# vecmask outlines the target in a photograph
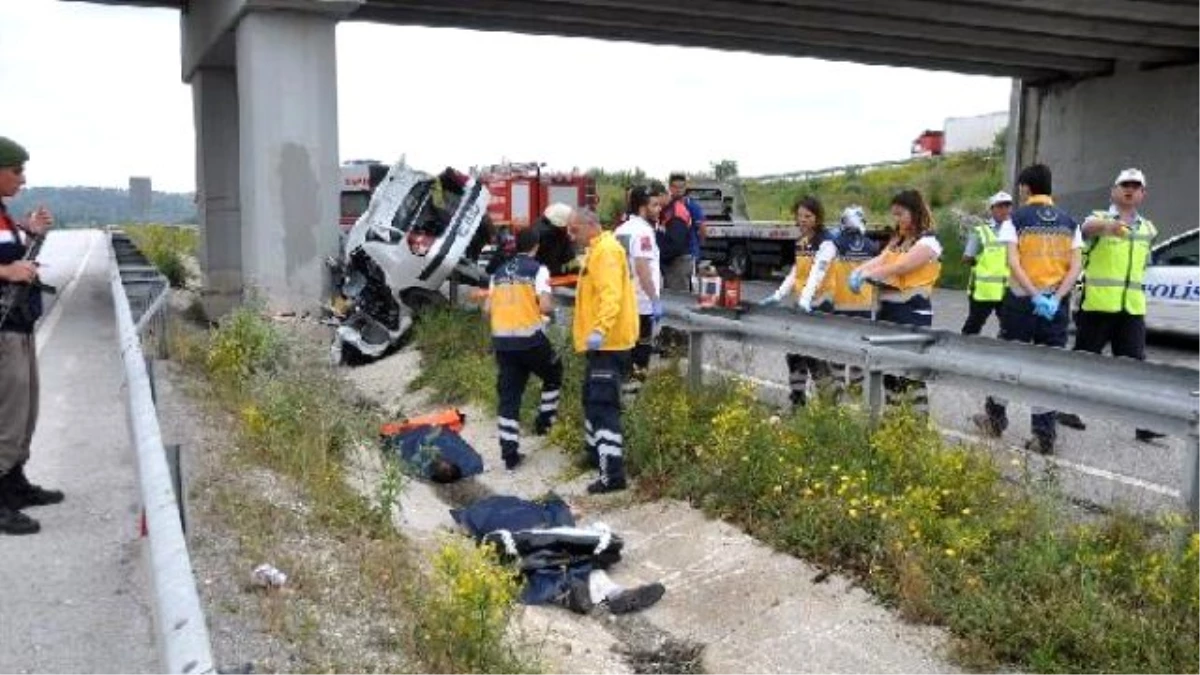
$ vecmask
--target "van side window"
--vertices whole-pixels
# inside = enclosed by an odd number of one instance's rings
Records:
[[[1154,259],[1154,264],[1159,265],[1176,267],[1181,266],[1200,266],[1200,233],[1193,233],[1164,247],[1155,252]]]

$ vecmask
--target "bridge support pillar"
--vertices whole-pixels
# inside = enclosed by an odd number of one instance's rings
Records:
[[[214,319],[229,312],[242,299],[242,226],[240,196],[239,115],[236,71],[231,68],[201,68],[193,75],[192,84],[196,134],[196,197],[200,224],[199,260],[202,273],[202,303],[206,314]]]
[[[1148,186],[1144,212],[1157,223],[1163,237],[1197,227],[1197,212],[1195,199],[1181,199],[1178,195],[1194,195],[1200,176],[1195,148],[1200,139],[1196,114],[1200,69],[1195,63],[1147,69],[1119,68],[1113,74],[1069,81],[1019,85],[1014,93],[1009,142],[1010,168],[1014,173],[1022,167],[1039,161],[1052,168],[1055,202],[1077,216],[1109,205],[1111,183],[1122,168],[1137,167],[1146,172]]]
[[[336,17],[327,14],[284,11],[257,11],[243,15],[235,29],[239,110],[241,203],[243,279],[248,292],[259,294],[271,310],[314,311],[328,294],[329,278],[323,260],[336,251],[339,207],[339,175],[335,35]]]

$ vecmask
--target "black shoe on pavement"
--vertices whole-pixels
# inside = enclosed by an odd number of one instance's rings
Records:
[[[516,455],[505,457],[504,460],[506,470],[512,471],[519,467],[524,461],[527,456],[522,453],[517,453]]]
[[[626,489],[627,485],[625,480],[610,481],[606,483],[602,478],[588,485],[586,490],[590,494],[601,494],[620,491]]]
[[[0,533],[15,535],[23,535],[34,534],[40,531],[40,525],[38,521],[6,505],[0,505]]]
[[[985,413],[979,413],[972,416],[971,420],[978,431],[986,437],[993,438],[998,438],[1002,436],[1005,426],[994,420]]]
[[[35,506],[51,505],[61,503],[65,497],[63,491],[47,489],[31,483],[25,475],[23,465],[18,465],[6,476],[7,486],[6,492],[12,508],[18,509]]]
[[[1068,428],[1083,431],[1087,429],[1086,425],[1078,415],[1071,413],[1056,412],[1055,417],[1057,423]]]
[[[1025,450],[1039,454],[1048,456],[1054,454],[1054,441],[1036,436],[1027,440],[1024,446]]]
[[[632,589],[623,590],[615,596],[607,598],[607,603],[611,612],[615,615],[630,613],[647,609],[657,603],[665,593],[665,587],[660,583],[656,582]]]
[[[1135,434],[1136,441],[1147,443],[1163,438],[1167,435],[1165,434],[1145,429],[1136,429]]]

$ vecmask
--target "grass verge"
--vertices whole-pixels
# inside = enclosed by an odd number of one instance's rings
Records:
[[[204,381],[208,400],[232,418],[239,453],[229,461],[263,468],[285,477],[298,488],[306,508],[281,520],[282,511],[263,500],[236,493],[222,493],[217,501],[224,504],[244,550],[256,559],[279,538],[279,528],[291,517],[331,545],[331,555],[353,559],[361,575],[335,583],[360,586],[358,597],[382,601],[385,610],[408,629],[398,631],[397,647],[423,672],[535,672],[537,664],[518,657],[504,631],[516,603],[515,571],[500,565],[488,550],[478,550],[466,540],[447,540],[434,552],[431,564],[394,529],[391,518],[402,488],[395,473],[384,470],[366,497],[347,481],[347,467],[355,447],[374,447],[380,417],[373,407],[360,402],[344,381],[323,363],[323,352],[246,307],[225,318],[218,327],[205,332],[177,322],[171,348],[176,359]],[[263,606],[267,625],[295,641],[314,633],[320,615],[278,599]],[[317,593],[320,583],[299,584],[296,591]],[[293,561],[297,578],[305,579],[303,564]],[[253,516],[265,508],[272,515]]]
[[[821,402],[782,418],[758,401],[748,384],[725,383],[690,393],[676,368],[655,372],[637,401],[625,412],[626,461],[644,490],[683,499],[734,523],[780,550],[847,572],[909,620],[945,625],[954,634],[953,657],[965,667],[991,669],[1011,665],[1038,672],[1196,672],[1200,666],[1196,636],[1200,631],[1198,535],[1182,517],[1167,516],[1154,523],[1121,513],[1082,525],[1064,516],[1051,487],[1031,478],[1022,486],[1002,481],[1000,469],[986,453],[945,443],[934,428],[906,411],[891,411],[875,430],[856,411]],[[442,392],[447,400],[475,400],[494,406],[492,362],[483,322],[477,314],[450,311],[425,318],[415,335],[423,356],[422,382]],[[581,370],[578,358],[564,350],[567,367],[562,422],[552,436],[564,448],[582,448],[577,392]]]

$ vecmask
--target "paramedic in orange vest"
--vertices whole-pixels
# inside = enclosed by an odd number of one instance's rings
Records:
[[[816,197],[804,196],[795,203],[793,211],[797,227],[802,231],[795,247],[795,262],[788,275],[774,294],[759,302],[763,306],[775,305],[794,297],[795,306],[805,312],[831,312],[833,308],[830,282],[825,273],[829,263],[837,255],[833,236],[824,228],[824,208]],[[829,380],[831,376],[831,365],[824,360],[798,353],[787,353],[786,358],[789,373],[790,399],[794,406],[804,406],[820,382]]]
[[[576,351],[585,354],[586,364],[582,396],[585,419],[585,441],[590,461],[599,469],[599,479],[588,486],[588,492],[595,494],[626,489],[621,416],[621,385],[629,369],[630,353],[638,338],[639,321],[633,275],[629,268],[627,254],[612,232],[602,230],[598,216],[588,208],[574,210],[567,227],[578,250],[587,249],[577,284],[573,328],[573,338]]]
[[[530,374],[537,375],[542,381],[542,390],[535,426],[536,434],[545,434],[556,419],[563,375],[563,364],[545,333],[546,318],[553,310],[549,270],[535,259],[538,243],[538,232],[533,228],[524,228],[517,236],[517,254],[500,266],[491,277],[489,297],[484,310],[490,313],[492,341],[498,368],[498,433],[502,458],[508,470],[514,470],[525,458],[519,451],[520,437],[520,405]]]
[[[942,246],[935,236],[932,214],[920,191],[909,189],[896,194],[891,201],[891,212],[896,228],[896,234],[881,254],[852,272],[849,283],[852,291],[861,292],[865,283],[873,280],[888,285],[879,289],[878,320],[913,326],[928,327],[932,325],[933,312],[931,300],[934,287],[940,275]],[[885,375],[884,383],[890,403],[904,397],[910,398],[916,412],[928,414],[928,397],[925,382],[899,376]]]
[[[45,489],[30,482],[25,472],[38,415],[39,381],[35,335],[37,322],[42,312],[41,290],[33,289],[26,296],[26,301],[20,306],[15,305],[0,317],[0,534],[25,535],[40,531],[39,522],[21,511],[25,508],[60,503],[64,498],[62,491]],[[0,288],[30,285],[38,279],[37,263],[24,259],[32,237],[43,236],[53,224],[52,214],[40,207],[30,214],[25,223],[19,224],[7,212],[5,201],[15,196],[25,184],[25,164],[30,157],[24,148],[8,138],[0,137]]]
[[[1024,203],[1002,227],[998,237],[1008,248],[1009,281],[1002,303],[1000,339],[1063,348],[1067,342],[1069,315],[1069,296],[1082,268],[1082,238],[1080,229],[1070,215],[1054,205],[1052,197],[1052,175],[1048,166],[1038,164],[1023,168],[1018,177],[1019,197]],[[1033,435],[1025,444],[1026,449],[1043,454],[1053,454],[1056,437],[1056,413],[1035,407],[1031,416]],[[984,414],[973,416],[973,422],[986,435],[996,437],[1001,435],[1008,425],[1006,403],[994,397],[987,397]]]

